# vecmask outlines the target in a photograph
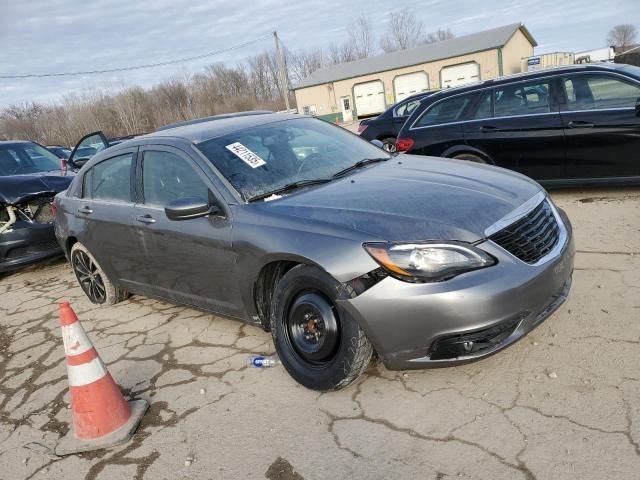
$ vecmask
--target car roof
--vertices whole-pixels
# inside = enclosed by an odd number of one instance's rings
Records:
[[[164,129],[139,137],[134,140],[144,140],[167,137],[178,138],[182,138],[194,143],[198,143],[233,132],[257,126],[292,119],[309,118],[303,115],[284,113],[260,113],[262,114],[242,115],[230,115],[211,117],[200,119]],[[130,145],[129,140],[126,143]]]
[[[565,74],[591,71],[595,72],[612,71],[625,71],[627,65],[610,63],[604,64],[577,64],[573,65],[552,67],[528,72],[522,72],[504,76],[445,89],[435,92],[430,98],[435,100],[453,94],[462,93],[469,91],[494,85],[500,85],[507,84],[511,82],[537,78],[566,73]]]

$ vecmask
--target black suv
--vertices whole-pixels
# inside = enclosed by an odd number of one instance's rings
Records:
[[[383,113],[378,116],[362,120],[359,125],[358,134],[363,138],[370,141],[375,140],[380,140],[383,144],[383,149],[391,153],[396,151],[395,143],[398,133],[415,108],[419,105],[420,101],[434,92],[423,92],[406,98],[395,104]]]
[[[640,67],[608,63],[608,65],[576,65],[511,76],[438,92],[422,100],[400,131],[396,145],[398,151],[413,154],[439,156],[498,165],[527,175],[548,186],[583,184],[640,183]]]

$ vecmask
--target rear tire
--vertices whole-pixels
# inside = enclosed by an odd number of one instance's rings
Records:
[[[486,160],[479,156],[474,154],[468,153],[462,153],[460,154],[455,155],[451,158],[456,159],[470,161],[476,163],[480,163],[485,164],[489,163]]]
[[[389,137],[382,140],[383,144],[383,150],[387,151],[389,153],[395,153],[396,151],[396,138],[392,137]]]
[[[352,298],[356,295],[354,290],[339,283],[327,273],[316,267],[304,265],[298,265],[287,272],[280,280],[274,292],[271,310],[271,331],[276,349],[282,363],[288,372],[297,382],[310,389],[322,391],[338,390],[345,387],[357,379],[367,367],[373,355],[373,347],[356,321],[344,311],[336,307],[336,300]]]
[[[73,246],[70,253],[71,265],[80,286],[91,302],[95,304],[113,305],[126,299],[130,295],[127,291],[115,286],[86,247],[78,241]]]

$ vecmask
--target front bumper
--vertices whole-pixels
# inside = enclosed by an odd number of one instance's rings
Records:
[[[12,231],[0,234],[0,272],[5,272],[10,271],[47,259],[59,256],[63,253],[55,237],[53,224],[47,224],[31,223],[23,221],[18,221],[13,227]]]
[[[563,247],[552,259],[541,265],[532,265],[522,262],[489,240],[477,245],[498,259],[498,264],[492,267],[463,274],[448,281],[436,283],[411,284],[388,277],[353,299],[339,301],[339,305],[360,323],[387,368],[397,370],[440,367],[466,363],[489,356],[514,343],[540,324],[564,302],[570,290],[574,256],[573,236],[568,218],[562,216],[567,233]],[[486,331],[501,332],[481,350],[446,358],[436,352],[438,346],[456,339],[474,338],[467,335]]]

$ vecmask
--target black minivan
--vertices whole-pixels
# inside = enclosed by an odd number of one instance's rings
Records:
[[[568,186],[578,184],[640,183],[640,67],[620,64],[598,64],[569,66],[510,76],[437,92],[422,100],[401,129],[396,144],[397,152],[446,157],[496,165],[520,172],[548,186]]]

